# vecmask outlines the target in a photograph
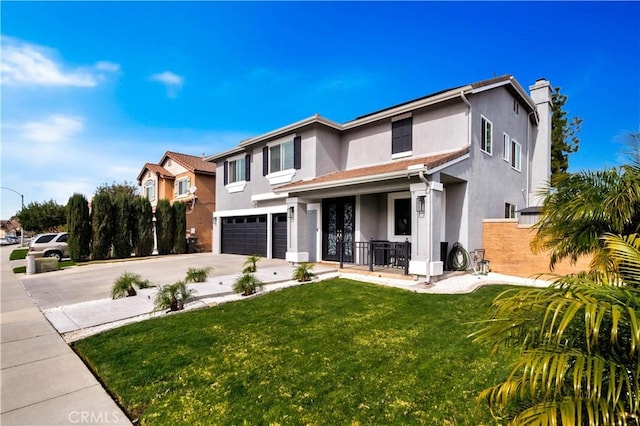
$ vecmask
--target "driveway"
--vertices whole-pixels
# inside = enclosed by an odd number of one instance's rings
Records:
[[[20,280],[38,306],[43,309],[109,298],[113,282],[125,271],[139,274],[155,285],[165,285],[184,279],[188,268],[213,267],[210,277],[237,274],[241,272],[247,256],[223,254],[218,256],[210,253],[184,254],[182,255],[162,256],[141,260],[132,260],[79,266],[59,271],[33,275],[20,275]],[[258,269],[267,267],[288,265],[287,261],[280,259],[262,259],[257,263]]]

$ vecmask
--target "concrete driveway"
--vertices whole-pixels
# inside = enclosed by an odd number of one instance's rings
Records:
[[[113,283],[124,271],[137,273],[155,285],[165,285],[184,279],[188,268],[213,267],[210,277],[237,274],[241,272],[247,256],[222,254],[217,256],[210,253],[198,253],[181,255],[161,256],[140,260],[132,260],[79,266],[55,272],[32,275],[20,275],[20,280],[38,306],[43,309],[109,298]],[[257,263],[258,269],[268,267],[289,265],[286,261],[279,259],[262,259]]]

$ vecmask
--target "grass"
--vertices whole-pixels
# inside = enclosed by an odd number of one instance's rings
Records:
[[[75,343],[74,348],[133,418],[139,418],[141,424],[210,424],[225,425],[248,424],[381,424],[496,425],[485,407],[476,403],[478,392],[506,377],[508,360],[499,355],[493,357],[466,337],[478,327],[469,323],[484,318],[490,301],[505,288],[501,286],[485,287],[471,295],[426,295],[341,279],[335,279],[315,284],[295,287],[259,297],[202,310],[158,318],[108,331]]]
[[[22,248],[14,249],[10,254],[9,260],[11,261],[16,260],[25,259],[29,249],[28,247],[24,247],[26,248]]]

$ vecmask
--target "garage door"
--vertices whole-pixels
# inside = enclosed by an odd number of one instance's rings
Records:
[[[265,257],[267,256],[267,228],[266,215],[253,216],[231,217],[222,219],[222,225],[221,252],[224,253],[246,255],[252,255],[256,254]]]
[[[272,254],[273,258],[285,259],[286,255],[287,247],[287,218],[286,214],[273,214],[272,239]]]

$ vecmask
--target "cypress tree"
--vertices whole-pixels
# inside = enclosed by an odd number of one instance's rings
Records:
[[[152,254],[154,246],[153,213],[151,205],[148,199],[144,197],[139,196],[133,199],[135,215],[134,213],[136,226],[133,227],[132,232],[132,239],[134,246],[135,256],[148,256]]]
[[[177,254],[182,254],[186,252],[186,205],[182,202],[174,202],[173,206],[175,221],[175,228],[174,251]]]
[[[131,240],[131,228],[133,227],[131,210],[132,212],[132,207],[131,196],[123,193],[118,193],[114,199],[114,216],[115,220],[113,232],[113,239],[114,253],[116,258],[127,258],[131,256],[132,247]]]
[[[93,233],[92,238],[92,259],[97,260],[107,259],[110,253],[113,236],[113,203],[111,195],[105,192],[95,194],[92,203],[92,217],[91,215]]]
[[[76,193],[70,197],[67,206],[67,226],[69,234],[68,237],[68,244],[70,256],[72,260],[77,262],[87,260],[91,252],[91,233],[92,235],[91,221],[88,203],[84,195]]]
[[[175,231],[175,222],[174,211],[169,201],[167,200],[159,200],[156,207],[155,218],[156,216],[156,233],[158,254],[162,255],[170,253],[174,247]]]

